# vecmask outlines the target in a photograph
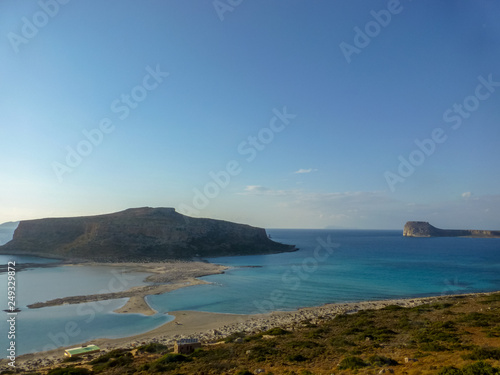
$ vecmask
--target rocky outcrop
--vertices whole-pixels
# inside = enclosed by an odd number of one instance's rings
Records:
[[[209,257],[275,253],[296,250],[294,246],[270,241],[264,229],[218,220],[188,217],[178,213],[172,208],[146,208],[127,209],[117,213],[94,216],[67,218],[55,218],[21,221],[14,234],[13,240],[0,248],[0,254],[19,254],[78,260],[109,261],[135,261],[181,259],[190,259],[198,257]]]
[[[403,232],[403,236],[414,237],[466,237],[489,238],[500,238],[500,231],[480,230],[456,230],[440,229],[435,227],[431,225],[427,222],[419,221],[409,221],[405,224]]]

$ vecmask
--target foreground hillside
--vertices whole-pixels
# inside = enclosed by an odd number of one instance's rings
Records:
[[[51,218],[35,220],[21,221],[14,234],[13,240],[0,248],[0,253],[6,254],[33,255],[63,259],[105,261],[132,261],[182,259],[236,255],[265,254],[296,250],[294,246],[277,243],[269,239],[264,229],[220,220],[189,217],[178,213],[172,208],[151,208],[145,207],[105,215],[65,218]]]
[[[172,354],[170,349],[158,343],[147,343],[135,349],[120,349],[67,363],[50,370],[38,370],[40,374],[60,375],[79,374],[206,374],[286,374],[290,375],[357,374],[371,374],[390,373],[410,375],[489,375],[500,374],[500,293],[486,295],[449,297],[436,302],[411,308],[391,305],[379,310],[366,310],[315,321],[304,321],[294,327],[277,328],[250,334],[233,334],[212,345],[206,344],[191,355]]]

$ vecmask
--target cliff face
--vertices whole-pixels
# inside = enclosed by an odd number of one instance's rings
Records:
[[[67,259],[76,259],[100,261],[129,261],[179,259],[189,259],[195,257],[211,257],[235,255],[264,254],[296,250],[294,246],[277,243],[269,239],[264,229],[218,220],[187,217],[178,213],[172,208],[137,208],[111,214],[95,216],[68,218],[56,218],[21,221],[14,234],[13,240],[0,248],[0,253],[17,254],[26,254]]]
[[[403,232],[403,236],[416,237],[467,237],[490,238],[500,238],[500,231],[478,230],[452,230],[440,229],[435,227],[431,225],[427,222],[415,221],[410,221],[405,224]]]

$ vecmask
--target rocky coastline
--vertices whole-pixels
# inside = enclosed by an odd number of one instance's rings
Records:
[[[461,237],[484,238],[500,238],[500,231],[484,230],[465,230],[443,229],[437,228],[433,226],[428,222],[422,221],[408,221],[405,225],[403,231],[403,236],[410,237]]]

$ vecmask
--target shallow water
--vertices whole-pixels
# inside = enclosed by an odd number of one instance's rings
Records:
[[[23,310],[15,316],[16,322],[15,327],[17,355],[81,343],[85,341],[101,337],[111,338],[128,336],[151,330],[168,321],[173,320],[172,316],[160,314],[150,317],[137,314],[117,314],[112,312],[126,303],[127,299],[120,299],[72,305],[65,305],[28,310],[27,305],[62,297],[124,291],[134,286],[143,285],[147,273],[126,273],[121,270],[103,266],[60,266],[62,267],[37,268],[16,272],[16,306]],[[0,256],[0,260],[6,264],[10,259],[16,260],[16,264],[54,262],[41,258]],[[0,349],[7,349],[10,341],[6,335],[10,326],[6,319],[1,319],[0,326],[3,338],[0,342]],[[5,293],[1,294],[1,306],[7,307],[7,282],[8,274],[0,274],[0,285],[4,286]]]
[[[158,311],[189,310],[236,313],[256,313],[277,310],[291,310],[300,307],[320,305],[326,303],[474,292],[500,290],[500,240],[494,239],[447,238],[404,238],[399,231],[339,231],[317,230],[268,230],[274,240],[294,244],[300,248],[298,252],[261,256],[213,258],[209,261],[234,267],[224,275],[214,275],[203,278],[215,284],[198,286],[183,290],[177,290],[168,295],[150,296],[147,301]],[[334,243],[328,251],[320,243]],[[241,268],[241,266],[260,266],[256,268]]]

